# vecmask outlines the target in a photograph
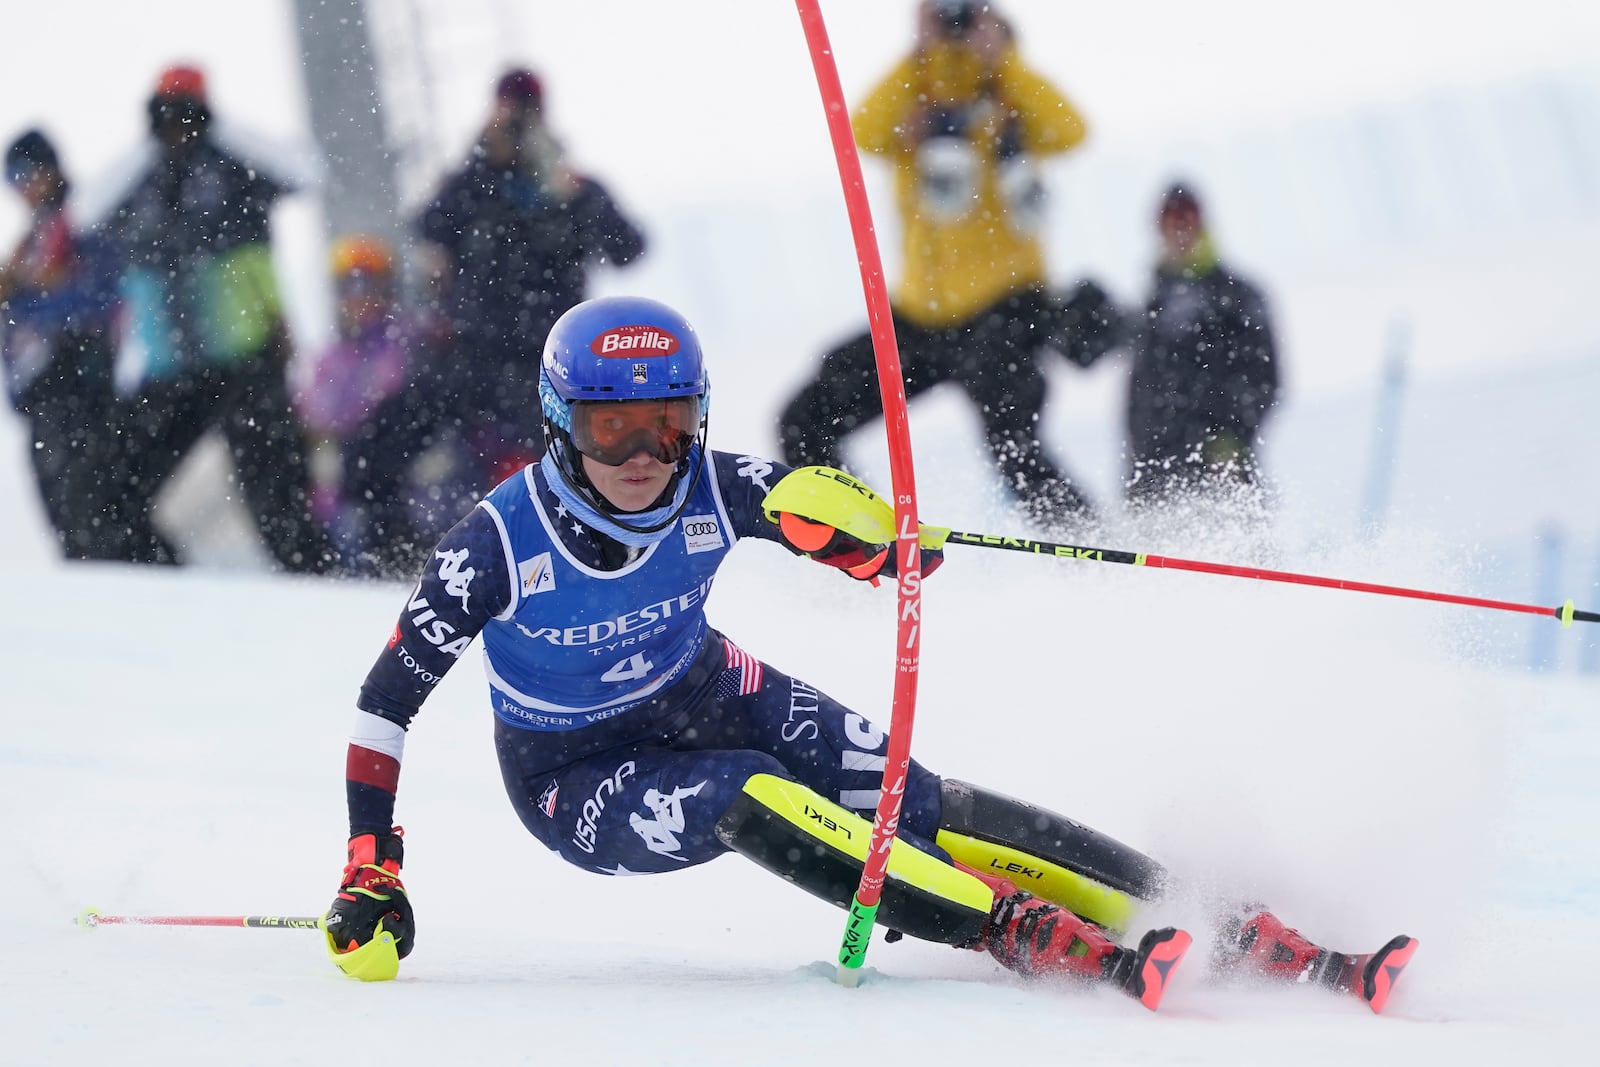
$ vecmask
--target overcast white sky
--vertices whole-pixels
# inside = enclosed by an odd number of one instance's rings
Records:
[[[1084,110],[1101,145],[1200,135],[1404,95],[1438,84],[1485,81],[1535,70],[1594,65],[1600,53],[1600,5],[1580,0],[1445,3],[1440,0],[1351,0],[1322,4],[1245,0],[1097,3],[1013,0],[1002,7],[1016,23],[1025,55],[1062,85]],[[629,195],[637,187],[705,197],[723,184],[827,180],[833,174],[810,67],[792,2],[726,0],[665,4],[650,0],[463,0],[449,5],[416,1],[432,18],[442,146],[454,158],[480,121],[489,85],[504,63],[530,62],[544,74],[553,122],[579,158]],[[143,100],[162,65],[183,57],[208,67],[218,113],[252,130],[285,140],[306,136],[290,0],[157,0],[134,6],[63,0],[6,5],[7,56],[0,68],[0,135],[40,123],[59,139],[68,165],[88,185],[143,136]],[[914,6],[909,0],[823,3],[847,95],[859,95],[909,44]],[[17,204],[8,196],[0,208],[0,235],[9,238],[19,223]]]
[[[585,0],[383,0],[384,22],[417,8],[429,20],[429,77],[437,95],[439,166],[454,165],[482,122],[492,81],[509,63],[530,63],[544,76],[550,121],[578,165],[600,178],[652,235],[654,252],[626,280],[683,301],[710,326],[726,314],[710,298],[775,314],[799,292],[809,306],[800,336],[773,366],[790,375],[861,313],[834,164],[803,35],[791,0]],[[1448,3],[1438,0],[1343,0],[1337,3],[1013,0],[1000,8],[1015,22],[1025,58],[1060,85],[1088,117],[1091,140],[1056,166],[1063,182],[1119,171],[1117,160],[1154,162],[1167,153],[1184,168],[1183,152],[1309,119],[1547,72],[1600,88],[1600,5],[1589,0]],[[8,4],[6,61],[0,65],[0,137],[38,123],[56,138],[87,207],[101,201],[144,137],[144,102],[161,67],[180,58],[205,66],[221,121],[271,142],[310,148],[290,0],[156,0],[137,6],[60,0]],[[1502,264],[1508,280],[1436,278],[1434,297],[1405,290],[1417,270],[1379,255],[1357,270],[1363,301],[1341,288],[1313,292],[1281,262],[1263,261],[1238,219],[1237,200],[1215,202],[1226,248],[1273,284],[1298,387],[1370,380],[1393,309],[1411,309],[1421,365],[1442,365],[1563,351],[1589,337],[1587,230],[1559,257],[1547,245],[1462,258],[1459,245],[1437,250],[1440,264]],[[1095,223],[1119,235],[1092,248],[1082,228],[1052,243],[1057,271],[1101,273],[1130,298],[1141,281],[1151,239],[1144,210],[1158,186],[1128,190],[1089,182],[1073,192],[1097,197]],[[823,0],[846,96],[858,99],[910,45],[914,0]],[[327,325],[315,198],[300,195],[275,212],[280,259],[297,333],[309,338]],[[17,198],[0,193],[0,249],[9,249],[23,221]],[[836,243],[803,248],[777,225],[787,214]],[[1497,335],[1462,310],[1481,305],[1501,309]],[[1105,406],[1080,385],[1062,397]],[[881,168],[867,168],[869,189],[884,179]],[[888,237],[883,248],[892,274],[896,249]]]

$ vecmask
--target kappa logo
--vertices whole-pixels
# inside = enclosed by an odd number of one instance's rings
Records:
[[[461,566],[469,554],[469,550],[464,548],[456,551],[436,551],[435,556],[442,561],[438,570],[439,578],[445,582],[447,595],[460,598],[463,612],[469,611],[470,586],[476,574],[475,568]]]
[[[750,480],[765,493],[770,493],[771,490],[766,481],[774,469],[771,462],[760,457],[747,455],[738,458],[738,475]]]
[[[556,585],[553,568],[551,552],[544,552],[532,558],[518,563],[518,574],[523,596],[529,596],[555,589]]]
[[[685,539],[686,553],[693,554],[724,548],[725,543],[717,517],[713,515],[695,515],[684,517],[681,524]]]
[[[681,848],[678,836],[686,827],[682,803],[684,799],[697,796],[708,782],[703,781],[691,787],[676,787],[671,794],[663,794],[653,788],[646,790],[642,802],[655,815],[654,819],[647,819],[638,813],[630,813],[629,824],[641,837],[649,851],[686,863],[686,857],[675,855]]]

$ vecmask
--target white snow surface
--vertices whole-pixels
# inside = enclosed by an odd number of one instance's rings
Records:
[[[888,1063],[960,1062],[1001,1052],[1049,1063],[1540,1062],[1593,1042],[1591,961],[1600,942],[1594,677],[1530,676],[1477,663],[1474,638],[1487,612],[1340,592],[955,548],[928,586],[915,755],[934,769],[1044,803],[1163,858],[1185,886],[1142,920],[1204,929],[1207,900],[1222,894],[1267,899],[1289,923],[1338,948],[1367,950],[1404,931],[1423,945],[1384,1015],[1310,989],[1219,988],[1208,982],[1203,932],[1158,1015],[1109,990],[1023,984],[980,953],[875,938],[859,989],[833,982],[843,915],[734,856],[676,874],[613,880],[567,867],[525,834],[501,791],[479,665],[465,662],[443,682],[412,728],[399,799],[419,941],[395,983],[362,986],[331,967],[314,932],[73,926],[81,907],[119,914],[316,914],[331,900],[344,854],[343,755],[353,696],[408,590],[400,585],[326,582],[200,567],[179,572],[50,562],[43,553],[5,552],[0,719],[0,947],[0,1023],[6,1063],[324,1063],[371,1055],[390,1063],[810,1064],[864,1056]],[[755,543],[734,552],[709,602],[710,619],[750,650],[887,722],[895,598]],[[1378,543],[1313,551],[1194,520],[1108,530],[1104,536],[1167,554],[1287,567],[1471,593],[1470,580],[1428,536],[1396,533]],[[0,422],[5,498],[23,494],[13,422]]]

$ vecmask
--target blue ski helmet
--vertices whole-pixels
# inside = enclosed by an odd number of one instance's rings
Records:
[[[546,339],[538,380],[545,441],[566,481],[605,510],[611,510],[589,483],[572,440],[573,404],[586,401],[628,401],[698,397],[700,444],[703,452],[709,387],[698,337],[685,318],[667,305],[642,297],[616,296],[592,299],[573,306],[556,321]],[[677,462],[678,478],[687,471],[687,454]]]
[[[592,299],[574,306],[559,318],[546,338],[541,368],[541,400],[545,416],[562,425],[570,412],[563,407],[579,400],[627,400],[705,395],[706,378],[701,349],[693,328],[679,313],[659,302],[645,298],[620,296]],[[543,383],[548,382],[554,395],[549,397]]]

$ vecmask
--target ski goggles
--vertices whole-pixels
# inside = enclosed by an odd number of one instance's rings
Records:
[[[663,463],[675,464],[685,457],[698,433],[701,420],[701,404],[699,395],[629,401],[577,401],[572,404],[571,440],[580,453],[607,466],[620,466],[641,450]]]

